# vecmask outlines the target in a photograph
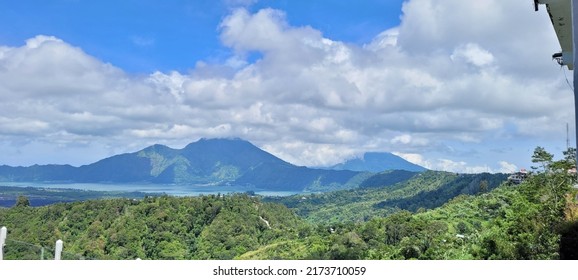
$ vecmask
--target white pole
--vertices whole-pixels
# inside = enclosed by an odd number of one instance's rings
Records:
[[[0,260],[3,260],[3,253],[5,242],[7,235],[7,229],[4,225],[0,230]]]
[[[55,250],[55,260],[61,260],[61,255],[63,247],[63,241],[59,239],[59,240],[56,241]]]
[[[576,146],[578,143],[578,72],[575,67],[578,67],[578,54],[575,49],[578,48],[578,3],[574,0],[570,0],[570,8],[572,11],[572,52],[574,67],[574,116],[576,123]],[[578,169],[578,156],[576,157],[576,164]],[[578,145],[575,150],[578,155]]]

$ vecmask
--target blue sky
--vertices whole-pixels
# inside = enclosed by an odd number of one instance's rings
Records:
[[[218,32],[219,23],[232,9],[243,7],[254,12],[264,8],[272,8],[286,11],[288,24],[299,26],[311,25],[319,30],[327,37],[337,40],[359,44],[368,43],[378,34],[388,28],[398,25],[402,1],[380,0],[360,1],[353,6],[350,1],[339,0],[297,1],[217,1],[212,0],[192,1],[146,1],[134,0],[112,1],[78,1],[70,0],[38,1],[23,0],[25,1],[3,1],[0,21],[0,25],[14,27],[4,29],[0,38],[5,45],[20,45],[24,41],[39,34],[48,34],[59,38],[73,45],[78,46],[91,55],[133,73],[149,73],[155,71],[189,71],[199,60],[219,61],[229,56],[230,50],[220,43]]]
[[[566,123],[570,124],[570,141],[575,144],[572,93],[565,80],[564,71],[571,80],[571,73],[551,61],[551,54],[560,49],[545,10],[534,12],[531,1],[390,0],[343,1],[331,0],[303,1],[230,0],[210,1],[82,1],[76,0],[32,1],[0,1],[0,164],[23,165],[52,163],[82,165],[119,153],[136,151],[156,142],[177,148],[204,137],[241,137],[292,163],[311,166],[331,165],[369,151],[389,151],[429,168],[459,172],[510,172],[520,168],[529,168],[531,153],[539,145],[560,156],[566,145]]]

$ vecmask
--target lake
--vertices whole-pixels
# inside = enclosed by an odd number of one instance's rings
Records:
[[[23,187],[55,188],[66,189],[75,189],[95,191],[110,191],[133,192],[135,191],[149,193],[163,193],[174,196],[195,196],[213,194],[241,193],[254,190],[255,194],[265,196],[287,196],[300,193],[296,191],[272,191],[260,190],[244,186],[218,186],[196,185],[156,184],[118,184],[80,183],[50,183],[28,182],[0,182],[0,185],[6,186]]]

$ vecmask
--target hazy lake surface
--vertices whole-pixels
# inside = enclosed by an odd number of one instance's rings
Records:
[[[0,185],[6,186],[25,187],[53,188],[70,189],[76,189],[96,191],[110,191],[133,192],[135,191],[149,193],[164,193],[168,195],[179,196],[195,196],[212,194],[241,193],[253,190],[256,194],[266,196],[287,196],[300,193],[295,191],[270,191],[260,190],[253,188],[241,186],[217,186],[195,185],[158,184],[117,184],[79,183],[49,183],[27,182],[0,182]]]

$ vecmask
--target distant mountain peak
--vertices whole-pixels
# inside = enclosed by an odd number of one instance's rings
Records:
[[[164,151],[174,151],[174,149],[164,145],[160,144],[155,144],[145,148],[142,150],[140,151],[148,152],[155,151],[159,152]]]
[[[186,149],[195,146],[204,146],[208,145],[213,146],[226,145],[224,146],[237,145],[244,145],[251,146],[257,148],[258,148],[248,141],[240,138],[234,137],[236,138],[200,138],[198,141],[190,143],[184,148],[182,149]]]
[[[204,137],[195,142],[190,143],[192,144],[202,142],[241,142],[250,143],[250,142],[241,138],[237,137],[228,137],[210,138],[206,138]]]
[[[366,152],[360,157],[348,160],[342,163],[333,166],[330,168],[337,170],[350,170],[355,171],[378,172],[389,170],[401,170],[421,172],[422,171],[426,171],[427,169],[421,166],[412,163],[400,157],[388,152]]]

